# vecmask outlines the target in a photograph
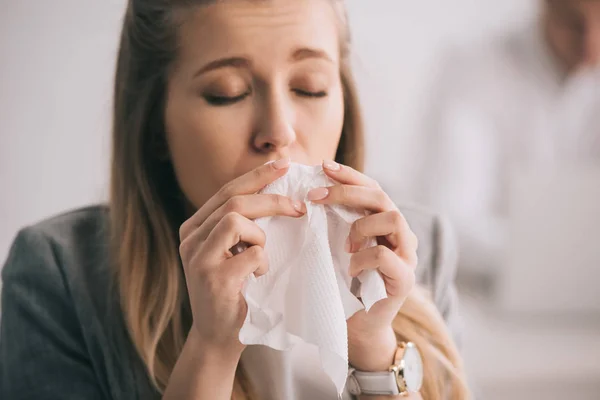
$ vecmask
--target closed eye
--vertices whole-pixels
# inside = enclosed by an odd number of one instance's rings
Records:
[[[234,104],[245,99],[251,92],[246,92],[240,95],[232,97],[212,95],[208,94],[204,95],[205,100],[210,104],[214,106],[225,106],[229,105]]]
[[[327,92],[325,91],[313,92],[296,89],[292,90],[298,95],[303,97],[314,98],[322,98],[327,96]]]

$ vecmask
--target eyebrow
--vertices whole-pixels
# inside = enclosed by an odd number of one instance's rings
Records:
[[[308,48],[300,48],[293,52],[291,57],[291,61],[296,61],[294,62],[301,61],[306,59],[315,58],[322,59],[329,62],[333,63],[332,58],[324,50]]]
[[[212,61],[204,66],[193,75],[196,77],[207,72],[218,69],[226,67],[241,68],[248,68],[251,66],[251,62],[248,58],[242,57],[230,57]]]
[[[227,67],[239,68],[251,68],[252,62],[247,57],[229,57],[227,58],[218,59],[210,62],[204,66],[193,75],[195,77],[214,70]],[[307,48],[300,48],[293,52],[290,58],[291,62],[297,62],[313,58],[321,59],[333,63],[332,58],[323,50]]]

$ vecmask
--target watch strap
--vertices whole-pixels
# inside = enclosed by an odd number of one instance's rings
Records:
[[[348,391],[353,395],[359,395],[363,394],[368,395],[400,395],[400,393],[394,372],[368,372],[358,371],[353,368],[349,368],[347,382]]]

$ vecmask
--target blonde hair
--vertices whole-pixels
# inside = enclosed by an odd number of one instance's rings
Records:
[[[205,5],[215,0],[129,0],[124,20],[117,63],[114,92],[113,149],[110,208],[115,277],[119,290],[124,318],[132,341],[148,372],[150,379],[159,391],[163,391],[185,342],[192,320],[190,306],[178,251],[178,229],[185,219],[184,199],[165,151],[163,115],[168,72],[177,55],[177,34],[182,15],[192,6]],[[468,398],[460,357],[442,318],[429,297],[422,289],[416,289],[411,294],[395,319],[393,326],[399,340],[413,341],[423,353],[425,376],[422,394],[425,400],[440,400],[448,396],[453,399]],[[343,2],[331,0],[340,16],[342,62],[340,70],[344,93],[345,118],[336,160],[360,170],[364,167],[364,133],[357,93],[351,73],[349,57],[349,35]],[[245,376],[243,369],[238,367],[233,392],[234,400],[258,400]]]

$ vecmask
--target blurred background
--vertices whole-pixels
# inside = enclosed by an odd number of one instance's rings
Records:
[[[421,203],[442,211],[453,222],[460,247],[459,284],[464,322],[463,350],[471,380],[480,399],[600,399],[600,140],[600,0],[542,1],[530,0],[420,0],[347,0],[353,30],[356,73],[366,112],[368,132],[368,173],[377,178],[398,204]],[[125,0],[18,0],[0,0],[0,260],[4,260],[17,229],[67,209],[107,199],[111,95],[116,46]]]

